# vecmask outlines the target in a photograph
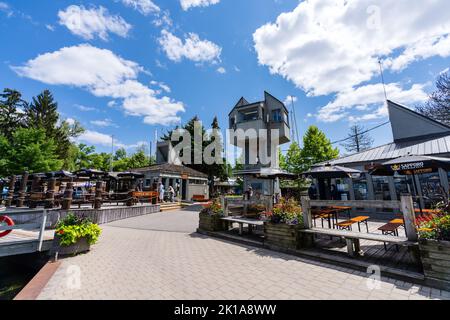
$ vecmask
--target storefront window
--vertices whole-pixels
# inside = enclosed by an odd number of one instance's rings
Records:
[[[387,177],[373,177],[373,181],[375,197],[375,200],[385,200],[383,201],[391,200],[388,179]]]
[[[421,187],[422,195],[424,199],[424,203],[426,208],[431,208],[437,203],[443,200],[444,191],[441,185],[440,181],[440,177],[438,172],[434,173],[424,174],[419,175],[420,187]]]
[[[414,189],[413,183],[412,176],[400,176],[400,175],[394,177],[394,181],[397,197],[397,199],[400,199],[400,196],[404,194],[409,194],[416,197],[416,193]]]
[[[359,178],[357,178],[353,179],[353,186],[355,198],[355,200],[368,200],[368,196],[367,179],[365,175],[366,174],[361,174]]]

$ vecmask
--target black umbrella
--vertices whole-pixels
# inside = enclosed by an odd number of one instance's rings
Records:
[[[413,187],[417,196],[418,194],[418,189],[415,182],[415,175],[436,172],[440,168],[447,170],[450,170],[450,159],[446,158],[427,156],[420,156],[408,155],[391,160],[381,164],[369,172],[369,174],[379,176],[394,176],[396,172],[400,175],[412,175]],[[422,207],[419,200],[419,207],[422,214]]]
[[[50,178],[73,178],[75,177],[71,172],[63,170],[59,170],[61,171],[55,171],[46,173],[46,176]]]
[[[329,179],[336,178],[351,178],[353,174],[361,174],[362,172],[358,170],[340,166],[332,165],[328,163],[326,165],[313,168],[310,170],[301,174],[308,177],[317,178]]]

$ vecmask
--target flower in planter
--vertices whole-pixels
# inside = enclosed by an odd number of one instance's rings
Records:
[[[420,225],[419,230],[419,234],[421,239],[439,240],[450,241],[450,215],[443,216],[438,216],[431,220]]]
[[[223,216],[224,214],[223,208],[222,207],[220,203],[220,200],[216,199],[203,209],[202,208],[201,213],[210,215],[211,216]]]
[[[85,218],[80,218],[71,213],[57,223],[55,234],[59,239],[60,245],[65,246],[69,246],[76,243],[80,238],[86,238],[89,245],[95,244],[98,240],[101,233],[100,227],[96,224],[92,223],[89,219]]]
[[[298,203],[295,199],[286,200],[283,197],[278,205],[274,206],[271,216],[270,214],[270,219],[272,223],[279,224],[303,225],[303,219],[302,210]]]

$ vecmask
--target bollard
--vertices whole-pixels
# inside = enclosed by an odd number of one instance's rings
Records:
[[[94,209],[100,209],[102,205],[103,186],[103,182],[102,181],[98,181],[96,184],[95,196],[94,205]]]
[[[54,207],[54,196],[56,183],[56,179],[55,178],[51,178],[50,180],[49,178],[47,189],[45,203],[45,207],[46,209],[50,209]]]
[[[39,176],[35,175],[32,180],[31,193],[28,202],[28,207],[31,208],[36,208],[37,206],[38,201],[43,197],[41,197],[40,182],[41,178]]]
[[[70,210],[73,199],[73,190],[74,184],[71,180],[71,182],[68,182],[65,190],[64,195],[62,206],[62,209],[65,210]]]
[[[16,176],[14,175],[10,177],[9,185],[8,190],[8,194],[6,202],[6,207],[11,207],[12,205],[13,200],[14,196],[14,191],[16,179]]]
[[[20,185],[18,201],[17,202],[16,207],[23,207],[24,205],[25,200],[26,196],[27,186],[29,175],[29,173],[28,172],[24,172]]]

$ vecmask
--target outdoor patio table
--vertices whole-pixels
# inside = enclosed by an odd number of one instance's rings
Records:
[[[347,212],[349,220],[351,219],[351,211],[352,207],[344,206],[333,206],[330,208],[337,210],[339,212]]]

